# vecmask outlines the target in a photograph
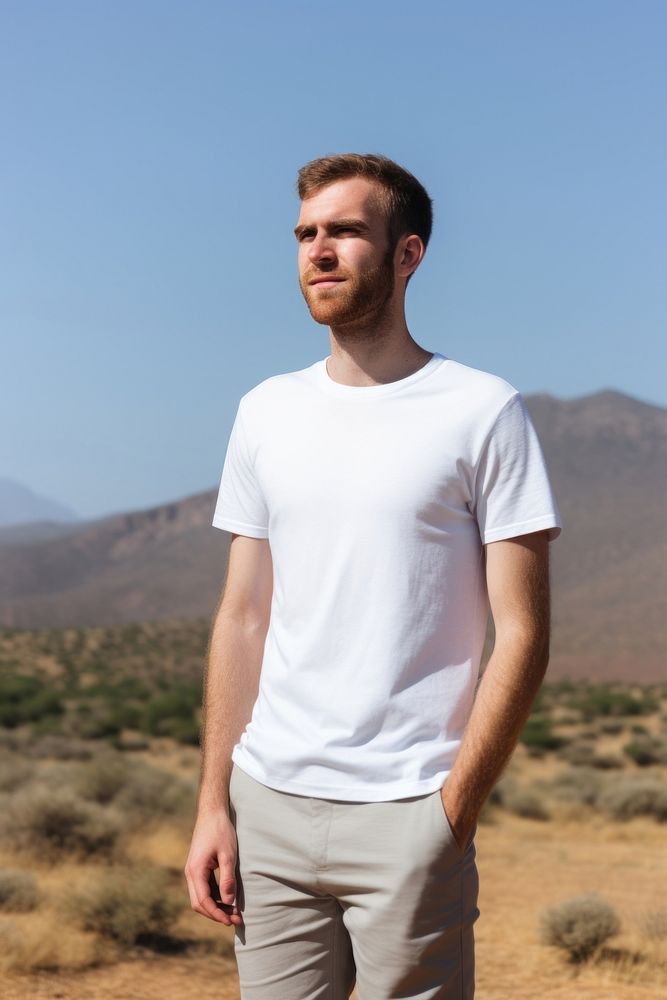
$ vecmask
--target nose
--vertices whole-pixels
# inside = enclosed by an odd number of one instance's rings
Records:
[[[335,264],[336,256],[333,244],[325,232],[321,232],[314,237],[308,248],[308,258],[311,263],[323,266]]]

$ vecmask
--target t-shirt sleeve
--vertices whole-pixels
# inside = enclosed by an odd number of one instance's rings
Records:
[[[213,520],[213,526],[234,533],[257,538],[268,538],[268,510],[257,479],[254,466],[247,441],[241,402],[238,408],[227,447]]]
[[[561,518],[551,486],[542,450],[535,430],[521,394],[517,392],[505,404],[486,439],[477,466],[474,483],[473,509],[483,544],[547,529],[550,542],[559,536],[562,525]]]

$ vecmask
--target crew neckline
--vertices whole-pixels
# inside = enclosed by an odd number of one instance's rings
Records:
[[[404,378],[385,383],[368,386],[355,386],[337,382],[330,377],[326,365],[328,357],[320,360],[312,366],[318,385],[328,393],[335,396],[367,400],[384,397],[395,393],[419,381],[433,372],[446,360],[445,356],[437,351],[433,351],[431,357],[423,366]]]

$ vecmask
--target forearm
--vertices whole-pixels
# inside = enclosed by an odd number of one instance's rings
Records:
[[[232,766],[231,753],[251,716],[258,689],[266,630],[266,623],[242,621],[229,610],[222,608],[216,616],[209,643],[204,686],[201,772],[198,805],[198,813],[222,810],[227,813],[229,809],[229,782]]]
[[[541,684],[548,664],[548,634],[543,631],[532,634],[516,634],[497,641],[479,686],[471,714],[453,767],[445,782],[445,799],[448,811],[462,828],[470,829],[475,823],[482,806],[511,755]]]

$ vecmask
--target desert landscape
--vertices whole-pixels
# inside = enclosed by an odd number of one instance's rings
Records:
[[[189,909],[183,871],[192,823],[199,762],[197,742],[206,621],[71,629],[1,631],[2,711],[0,734],[0,949],[4,998],[135,999],[239,998],[231,930],[207,921]],[[515,753],[484,809],[476,839],[481,915],[476,926],[478,996],[483,1000],[581,997],[592,1000],[634,1000],[663,996],[667,985],[667,867],[665,861],[667,809],[667,686],[560,680],[547,677]]]
[[[544,393],[525,397],[541,441],[565,527],[552,549],[553,629],[550,675],[651,683],[664,679],[667,623],[663,608],[667,582],[667,540],[664,499],[667,464],[667,410],[610,390],[564,401]],[[21,629],[69,628],[211,618],[224,577],[230,535],[211,526],[217,488],[145,510],[131,511],[89,521],[66,523],[47,521],[0,528],[0,625]]]
[[[210,527],[216,489],[171,503],[81,523],[37,522],[0,528],[0,963],[4,997],[135,1000],[239,997],[231,932],[190,910],[183,872],[194,817],[203,675],[211,618],[225,574],[230,535]],[[486,804],[475,840],[481,886],[476,934],[479,1000],[640,1000],[667,994],[667,721],[664,494],[667,447],[667,411],[609,390],[578,399],[558,400],[546,395],[527,397],[563,512],[564,532],[553,547],[553,636],[550,669],[512,759]],[[485,660],[494,643],[490,621]]]

